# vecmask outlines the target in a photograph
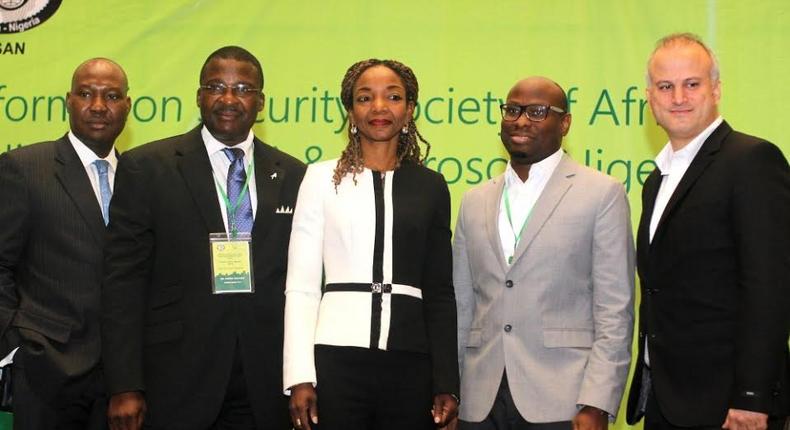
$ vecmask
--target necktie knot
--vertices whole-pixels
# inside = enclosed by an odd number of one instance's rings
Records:
[[[100,159],[96,159],[94,163],[96,167],[97,171],[99,175],[104,175],[108,173],[109,163],[107,160]]]
[[[230,161],[232,164],[238,160],[243,160],[244,155],[244,151],[239,148],[224,148],[222,150]]]

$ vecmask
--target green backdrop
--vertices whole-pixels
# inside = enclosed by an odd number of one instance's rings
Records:
[[[57,138],[69,129],[63,100],[74,68],[87,57],[106,56],[118,61],[128,72],[133,108],[118,147],[123,150],[191,129],[199,122],[195,99],[199,68],[210,51],[227,44],[243,45],[257,56],[264,66],[266,105],[255,128],[256,136],[308,162],[336,157],[345,144],[345,115],[338,101],[340,82],[348,65],[368,57],[395,58],[413,67],[421,86],[417,126],[433,145],[427,165],[442,172],[450,185],[455,212],[465,189],[503,171],[505,154],[500,145],[497,105],[517,79],[531,75],[545,75],[557,81],[568,91],[574,123],[563,147],[577,160],[621,179],[628,189],[634,223],[639,219],[641,185],[653,166],[651,160],[667,140],[644,102],[645,62],[657,39],[670,32],[691,31],[701,35],[719,55],[723,82],[721,112],[735,129],[762,136],[778,144],[787,155],[790,146],[783,106],[788,97],[790,4],[784,0],[753,2],[702,0],[666,0],[659,2],[611,0],[550,2],[503,0],[488,2],[466,0],[374,2],[355,0],[329,2],[168,0],[65,0],[54,15],[39,26],[18,34],[0,34],[0,153],[24,144]],[[621,417],[614,427],[626,427]]]

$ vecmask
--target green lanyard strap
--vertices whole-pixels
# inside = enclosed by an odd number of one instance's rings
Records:
[[[517,233],[513,225],[513,224],[509,199],[508,187],[505,184],[503,195],[508,222],[514,237],[514,246],[513,253],[508,258],[508,264],[510,265],[513,263],[514,255],[522,234],[527,223],[531,215],[531,208],[528,213],[520,229],[519,229]]]

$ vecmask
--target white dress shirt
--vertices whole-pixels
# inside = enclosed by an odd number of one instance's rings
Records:
[[[688,168],[703,144],[716,128],[722,123],[723,119],[719,115],[709,126],[677,152],[673,150],[669,141],[656,157],[655,162],[662,176],[662,181],[659,187],[650,221],[649,232],[649,239],[651,243],[659,222],[670,199]],[[647,339],[645,342],[644,363],[649,366],[649,356]]]
[[[709,126],[693,139],[685,146],[676,152],[672,150],[671,142],[667,143],[655,159],[656,164],[662,176],[662,181],[657,194],[650,222],[649,237],[651,242],[662,215],[671,197],[688,168],[704,142],[710,135],[723,121],[722,117],[718,117]]]
[[[253,134],[251,130],[246,139],[238,144],[231,146],[226,145],[214,138],[205,126],[203,126],[201,133],[211,164],[216,187],[221,187],[223,192],[227,192],[227,177],[231,162],[223,150],[227,148],[238,148],[244,150],[244,157],[243,162],[247,175],[249,176],[248,189],[254,220],[257,210],[257,189],[254,170],[254,163],[250,164],[253,159]],[[217,190],[217,197],[226,231],[230,231],[228,225],[227,210],[225,202],[218,188]]]
[[[505,182],[504,186],[507,190],[507,194],[510,208],[511,220],[508,219],[507,210],[505,204],[505,194],[504,189],[499,211],[498,226],[501,243],[506,261],[514,254],[517,245],[516,237],[520,232],[540,195],[543,191],[549,179],[562,158],[563,151],[559,148],[554,154],[530,166],[528,180],[522,181],[509,162],[504,174]]]
[[[94,161],[101,159],[105,160],[109,163],[108,174],[110,189],[114,191],[114,184],[115,174],[118,162],[114,146],[110,151],[108,155],[104,158],[99,157],[89,148],[71,131],[68,132],[68,138],[84,167],[98,202],[101,208],[101,197],[98,172]]]

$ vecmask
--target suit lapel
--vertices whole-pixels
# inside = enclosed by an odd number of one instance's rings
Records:
[[[270,230],[266,227],[271,225],[271,219],[279,208],[278,204],[280,200],[280,193],[285,174],[285,170],[280,167],[278,162],[273,161],[272,150],[255,137],[254,143],[255,178],[257,197],[257,207],[253,230],[253,236],[258,240],[263,240]],[[292,208],[281,208],[286,209],[294,210]]]
[[[637,232],[637,251],[641,260],[644,252],[650,246],[649,229],[656,198],[662,181],[662,176],[660,171],[657,167],[648,177],[643,187],[642,198],[642,211]]]
[[[220,209],[214,180],[212,167],[200,133],[202,125],[185,134],[185,138],[176,150],[177,166],[204,221],[209,232],[224,232],[225,228]]]
[[[498,221],[499,217],[499,209],[505,181],[504,173],[495,178],[491,183],[490,190],[486,195],[485,206],[485,220],[486,230],[493,250],[501,267],[505,273],[508,269],[502,249],[502,245],[499,233]]]
[[[663,231],[667,220],[688,193],[700,176],[706,169],[713,160],[720,147],[723,140],[732,130],[726,122],[722,122],[705,141],[689,166],[667,204],[658,223],[654,236],[653,241],[659,238]]]
[[[565,153],[560,162],[547,183],[543,191],[537,200],[531,212],[515,252],[513,266],[524,253],[555,209],[573,183],[571,179],[575,174],[575,168],[574,164]]]
[[[56,153],[55,157],[56,165],[55,175],[77,207],[80,213],[94,236],[99,243],[103,242],[106,230],[100,205],[82,163],[66,135],[55,142]]]

